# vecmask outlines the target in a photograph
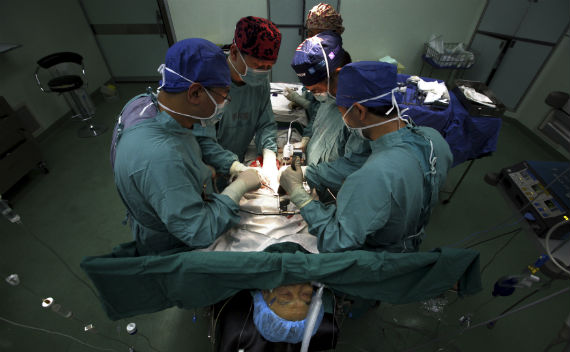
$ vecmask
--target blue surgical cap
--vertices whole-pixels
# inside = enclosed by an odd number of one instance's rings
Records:
[[[170,47],[167,51],[164,64],[168,68],[174,71],[190,80],[201,84],[206,87],[226,87],[230,85],[230,73],[225,55],[219,47],[207,40],[199,38],[192,38],[179,41]],[[165,91],[175,93],[187,90],[191,83],[176,75],[166,70],[165,73],[165,85],[161,88]],[[158,84],[163,84],[161,79]]]
[[[327,70],[325,61],[321,44],[327,57],[330,72],[339,67],[344,57],[345,53],[342,47],[342,38],[337,34],[331,31],[325,31],[306,39],[296,50],[291,65],[297,74],[301,83],[306,86],[310,86],[327,79]]]
[[[261,291],[256,291],[253,295],[254,307],[253,318],[254,324],[262,336],[267,340],[271,342],[286,342],[295,344],[301,342],[303,339],[304,332],[307,319],[299,321],[290,321],[282,318],[272,311],[263,298]],[[316,333],[322,321],[324,314],[324,308],[321,306],[312,335]]]
[[[397,87],[397,69],[396,65],[383,62],[369,61],[362,61],[345,65],[339,73],[337,90],[336,95],[336,102],[338,106],[349,107],[356,102],[375,97],[388,93],[384,97],[371,100],[362,103],[363,106],[371,107],[392,106],[392,97],[390,93],[393,89]],[[401,93],[395,93],[397,103],[401,103],[402,97]]]

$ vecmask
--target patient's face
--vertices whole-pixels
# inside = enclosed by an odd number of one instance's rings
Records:
[[[305,319],[310,305],[313,291],[312,285],[305,283],[303,284],[299,284],[280,286],[271,291],[263,291],[263,296],[265,301],[273,312],[283,319],[293,321],[297,321]]]

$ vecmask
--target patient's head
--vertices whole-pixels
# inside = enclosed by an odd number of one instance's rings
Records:
[[[313,296],[313,287],[308,283],[298,284],[280,286],[271,290],[255,291],[253,294],[253,302],[254,306],[253,315],[253,320],[255,325],[262,336],[269,341],[274,342],[281,342],[296,343],[301,342],[305,331],[305,327],[310,319],[308,316],[309,310]],[[322,320],[324,312],[322,305],[315,305],[320,308],[313,309],[313,314],[315,324],[313,328],[312,335],[314,335],[318,329]]]
[[[313,292],[312,286],[308,283],[298,284],[280,286],[274,289],[262,291],[263,298],[272,311],[280,317],[287,320],[293,321],[297,321],[305,319],[310,305]]]

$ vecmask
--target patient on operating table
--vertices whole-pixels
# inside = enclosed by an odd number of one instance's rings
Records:
[[[238,251],[242,252],[255,251],[262,251],[273,245],[286,242],[298,244],[305,251],[311,253],[318,253],[316,237],[309,233],[307,224],[302,217],[294,204],[289,202],[289,197],[280,195],[268,188],[263,188],[247,193],[239,200],[240,213],[240,220],[238,225],[233,227],[217,238],[213,244],[199,251]]]
[[[227,301],[227,305],[218,312],[222,315],[220,331],[221,335],[219,351],[226,351],[242,349],[249,351],[288,350],[300,350],[306,328],[311,329],[311,333],[305,337],[310,343],[310,351],[327,350],[335,347],[338,328],[335,323],[332,314],[325,314],[322,304],[322,290],[318,290],[314,294],[313,287],[308,283],[284,285],[270,290],[243,291]]]

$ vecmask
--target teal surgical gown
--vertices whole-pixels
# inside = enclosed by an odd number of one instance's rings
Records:
[[[317,201],[312,201],[301,209],[301,214],[308,224],[310,233],[318,237],[318,249],[322,252],[333,252],[359,248],[397,252],[417,250],[423,236],[423,228],[427,223],[432,208],[437,200],[438,192],[443,185],[452,162],[452,155],[448,144],[436,130],[426,127],[415,127],[407,126],[399,130],[385,135],[370,143],[372,152],[362,167],[347,177],[338,194],[336,205],[325,205]],[[431,146],[428,140],[433,142],[433,155],[437,158],[435,162],[435,174],[431,174],[430,161]]]
[[[348,176],[360,168],[368,158],[371,152],[370,146],[370,142],[361,138],[354,133],[349,132],[347,128],[343,126],[343,133],[339,136],[341,139],[338,143],[338,148],[343,148],[342,155],[337,160],[310,165],[306,169],[305,174],[305,178],[311,187],[317,189],[321,195],[327,188],[335,193],[338,192],[343,183]]]
[[[319,163],[333,161],[339,158],[343,152],[344,145],[340,145],[343,139],[342,135],[345,127],[340,113],[334,100],[330,99],[321,103],[312,122],[310,139],[306,149],[307,159],[307,165],[315,165]]]
[[[173,248],[187,246],[193,248],[207,247],[222,233],[239,222],[238,207],[228,196],[213,193],[210,169],[202,161],[202,155],[198,142],[190,130],[183,127],[165,112],[158,112],[153,104],[143,112],[156,111],[156,116],[142,120],[133,126],[124,129],[117,138],[114,165],[114,175],[117,188],[130,216],[131,228],[135,238],[139,255],[157,253]],[[143,106],[137,109],[124,109],[138,115]],[[129,116],[123,116],[125,120],[129,120]]]
[[[270,100],[270,91],[269,84],[258,86],[253,86],[245,84],[241,85],[232,82],[230,89],[231,102],[226,105],[222,118],[216,125],[205,128],[200,127],[195,129],[194,134],[197,138],[203,153],[203,161],[212,166],[219,172],[227,174],[232,163],[237,160],[243,162],[249,144],[254,137],[258,155],[262,154],[263,149],[273,150],[277,154],[277,146],[276,139],[277,125],[274,117]]]

